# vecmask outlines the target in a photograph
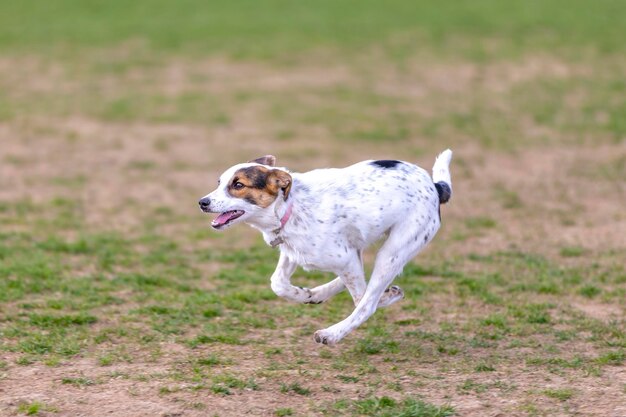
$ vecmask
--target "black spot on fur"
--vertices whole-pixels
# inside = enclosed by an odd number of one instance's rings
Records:
[[[375,160],[377,161],[372,161],[371,164],[379,167],[388,169],[393,168],[402,163],[401,161],[395,160]]]
[[[442,181],[439,182],[435,184],[434,184],[438,194],[439,198],[440,204],[444,204],[449,201],[449,200],[451,196],[451,190],[448,184]]]

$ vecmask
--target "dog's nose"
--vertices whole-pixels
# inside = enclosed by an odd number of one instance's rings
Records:
[[[199,205],[202,210],[205,210],[209,208],[210,204],[210,199],[206,197],[203,198],[199,200]]]

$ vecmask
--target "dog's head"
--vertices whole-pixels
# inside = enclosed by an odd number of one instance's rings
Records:
[[[279,198],[287,199],[292,185],[291,175],[283,169],[273,168],[276,160],[274,156],[268,155],[249,162],[236,165],[228,169],[219,177],[217,189],[199,200],[200,209],[207,213],[221,213],[210,223],[214,229],[224,229],[235,223],[250,219],[270,206]]]

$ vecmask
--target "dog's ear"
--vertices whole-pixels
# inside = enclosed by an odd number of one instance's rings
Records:
[[[267,155],[260,157],[253,160],[247,162],[256,163],[258,163],[264,165],[270,166],[274,166],[276,162],[276,158],[272,155]]]
[[[279,189],[283,191],[283,196],[285,200],[287,200],[292,184],[292,179],[291,175],[287,172],[279,169],[274,169],[270,171],[267,180],[267,186],[275,192],[278,193]]]

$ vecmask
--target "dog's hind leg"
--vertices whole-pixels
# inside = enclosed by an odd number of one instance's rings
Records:
[[[377,309],[383,295],[395,278],[402,270],[405,264],[423,248],[437,231],[439,224],[435,221],[414,234],[409,234],[405,231],[410,230],[406,224],[397,224],[391,231],[389,237],[377,254],[373,273],[362,298],[352,313],[344,320],[328,328],[315,332],[315,342],[332,345],[336,343],[367,320]]]
[[[403,299],[404,297],[404,292],[399,286],[393,285],[386,289],[380,299],[377,306],[379,308],[386,307],[391,305]]]
[[[345,267],[339,274],[343,283],[350,293],[353,299],[354,305],[358,305],[366,290],[366,284],[363,265],[362,251],[358,250]]]

